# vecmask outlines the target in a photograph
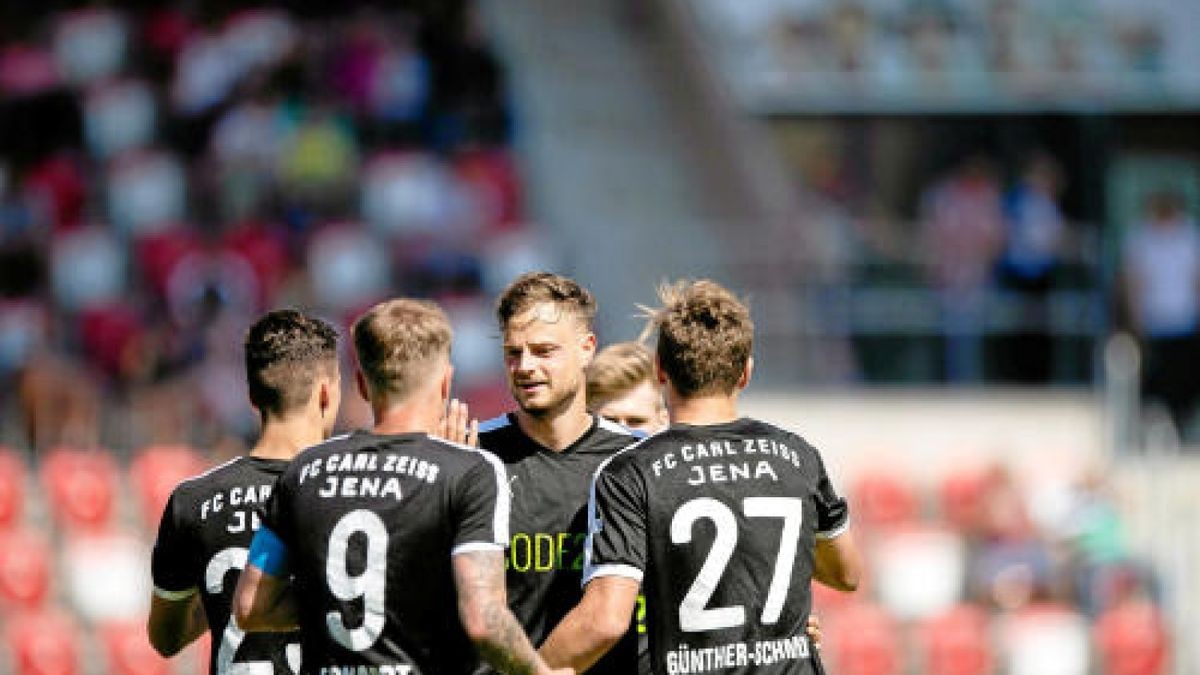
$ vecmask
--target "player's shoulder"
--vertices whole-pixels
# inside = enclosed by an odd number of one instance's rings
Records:
[[[792,449],[805,454],[819,456],[820,452],[817,448],[798,433],[770,422],[754,418],[744,418],[750,428],[755,430],[757,434],[772,437]]]
[[[178,502],[196,498],[206,495],[223,487],[241,473],[248,456],[238,456],[210,468],[194,476],[185,479],[175,486],[172,492],[172,498]]]
[[[627,443],[622,447],[613,452],[609,457],[599,464],[596,471],[598,476],[602,471],[611,474],[630,471],[635,471],[643,464],[648,457],[647,453],[639,451],[658,442],[665,431],[638,438],[631,436],[632,442]]]
[[[611,444],[623,448],[643,440],[645,436],[640,437],[628,428],[618,423],[596,414],[596,427],[594,431],[595,443],[600,444]]]
[[[429,450],[450,461],[468,467],[481,463],[499,466],[501,462],[494,453],[488,450],[451,441],[430,435],[424,444]]]

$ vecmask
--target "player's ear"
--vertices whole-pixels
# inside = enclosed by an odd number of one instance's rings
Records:
[[[747,359],[747,360],[736,386],[737,390],[745,389],[751,380],[754,364],[754,360],[752,356]]]
[[[580,347],[584,355],[584,367],[590,364],[596,352],[597,346],[597,338],[593,332],[589,331],[581,338]]]
[[[355,373],[356,386],[359,393],[363,400],[370,402],[369,391],[365,378],[361,370],[356,370]]]
[[[666,373],[661,364],[657,354],[654,359],[654,373],[656,381],[660,386],[664,386],[668,384],[668,378]]]
[[[442,377],[440,394],[442,402],[449,400],[453,377],[453,371],[454,369],[452,364],[447,363]]]

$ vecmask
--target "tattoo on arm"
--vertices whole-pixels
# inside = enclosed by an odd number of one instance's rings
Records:
[[[505,577],[502,554],[497,551],[464,552],[454,556],[454,570],[459,602],[460,616],[485,660],[502,673],[530,674],[539,672],[540,659],[521,626],[506,604]]]

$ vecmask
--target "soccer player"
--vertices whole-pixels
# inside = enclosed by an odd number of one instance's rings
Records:
[[[300,450],[323,440],[331,434],[340,399],[336,331],[327,323],[294,310],[279,310],[265,314],[247,332],[244,347],[250,401],[262,418],[261,438],[248,455],[233,460],[176,486],[164,510],[152,558],[153,595],[148,623],[149,641],[162,656],[172,656],[211,627],[213,634],[210,674],[223,675],[243,668],[259,672],[291,673],[299,670],[299,640],[297,634],[246,635],[229,616],[237,573],[244,567],[253,534],[259,525],[256,509],[267,499],[278,476]]]
[[[587,369],[587,405],[592,411],[635,432],[652,434],[668,426],[668,417],[660,387],[654,375],[653,355],[642,343],[630,341],[613,344],[601,350]]]
[[[305,450],[284,472],[267,504],[233,602],[237,619],[247,630],[277,630],[299,623],[306,673],[368,673],[372,675],[449,675],[473,672],[481,656],[505,673],[549,673],[505,602],[503,550],[508,541],[509,502],[503,465],[490,454],[431,438],[445,411],[453,372],[449,361],[451,329],[443,310],[428,302],[398,298],[375,306],[354,323],[353,338],[358,362],[357,385],[373,409],[374,429],[355,432]]]
[[[536,272],[517,277],[498,298],[497,315],[508,382],[517,410],[479,425],[479,445],[499,457],[506,465],[512,502],[510,522],[512,539],[506,563],[509,604],[536,645],[581,598],[587,495],[593,473],[601,463],[636,440],[625,428],[587,412],[585,371],[596,351],[596,339],[591,327],[597,306],[591,294],[574,280],[555,274]],[[626,640],[590,672],[628,675],[636,669],[636,638],[631,629]],[[630,615],[626,616],[626,629],[630,629]]]
[[[753,327],[748,310],[729,291],[709,280],[666,287],[658,315],[657,367],[666,388],[671,427],[616,455],[596,472],[589,504],[589,534],[583,598],[540,648],[547,661],[584,670],[623,636],[641,584],[646,597],[653,672],[796,673],[819,672],[815,650],[811,650],[804,628],[811,604],[810,581],[814,578],[840,590],[854,590],[861,573],[861,560],[849,533],[847,503],[835,493],[818,451],[798,436],[761,421],[738,416],[737,396],[751,378]]]

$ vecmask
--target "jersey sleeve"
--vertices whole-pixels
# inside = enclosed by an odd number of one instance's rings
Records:
[[[198,574],[194,568],[195,562],[202,557],[193,551],[194,545],[179,507],[180,500],[177,493],[172,493],[164,509],[151,558],[151,569],[154,592],[157,596],[169,600],[180,600],[188,597],[197,592]]]
[[[643,483],[630,463],[614,466],[610,463],[600,466],[593,480],[588,507],[588,532],[585,549],[583,585],[600,576],[622,576],[641,581],[647,562],[647,501]]]
[[[476,462],[458,478],[452,486],[451,503],[456,526],[452,550],[452,554],[482,550],[502,550],[507,546],[509,538],[510,497],[504,466],[495,456],[485,451],[477,451],[481,461]]]
[[[277,480],[267,501],[261,507],[259,513],[263,526],[271,531],[284,546],[294,546],[294,533],[292,529],[293,517],[294,487],[289,479],[291,475],[291,471],[285,471]]]
[[[819,454],[817,454],[818,470],[818,480],[815,498],[816,514],[816,537],[823,539],[832,539],[846,531],[849,523],[848,515],[849,511],[847,501],[836,492],[826,470],[824,463]]]

